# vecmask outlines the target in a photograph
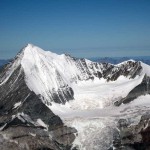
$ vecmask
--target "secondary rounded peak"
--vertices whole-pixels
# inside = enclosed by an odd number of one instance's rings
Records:
[[[30,43],[29,43],[25,46],[28,47],[34,47],[34,45]]]

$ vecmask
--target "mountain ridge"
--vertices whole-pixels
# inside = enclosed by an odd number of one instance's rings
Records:
[[[142,62],[147,64],[150,65],[150,56],[135,56],[137,57],[131,56],[133,57],[94,57],[88,58],[89,60],[103,63],[104,62],[113,64],[117,64],[122,62],[125,61],[132,59],[136,61],[142,61]]]
[[[69,55],[61,54],[63,55],[58,55],[49,51],[45,51],[38,47],[31,44],[27,44],[16,56],[12,62],[6,66],[6,71],[5,75],[1,74],[0,85],[7,81],[13,72],[20,64],[23,69],[25,74],[25,81],[30,90],[35,92],[36,94],[40,96],[45,104],[50,105],[52,101],[64,104],[68,101],[74,99],[74,90],[72,89],[72,85],[82,81],[93,80],[97,79],[99,80],[104,79],[108,82],[109,81],[113,81],[117,80],[119,76],[123,75],[127,78],[134,78],[142,73],[143,68],[142,66],[143,62],[137,62],[133,60],[129,60],[116,65],[114,65],[107,63],[101,63],[93,62],[89,60],[85,59],[80,59],[72,57]]]
[[[123,64],[113,65],[104,63],[100,63],[92,62],[86,59],[79,59],[71,57],[67,55],[61,54],[63,55],[58,55],[54,53],[48,51],[44,51],[40,48],[32,44],[28,44],[22,51],[18,53],[15,59],[16,67],[19,63],[22,66],[25,73],[25,79],[27,84],[29,88],[37,94],[43,96],[44,99],[60,99],[60,101],[54,100],[60,103],[64,103],[69,100],[74,99],[73,96],[73,90],[71,86],[72,84],[73,83],[85,80],[94,80],[94,78],[104,78],[108,81],[118,80],[116,79],[121,75],[128,76],[129,78],[133,78],[137,75],[135,74],[140,74],[141,66],[140,67],[140,62],[128,61],[121,63]],[[15,65],[11,68],[15,67]],[[48,101],[45,102],[48,103]]]

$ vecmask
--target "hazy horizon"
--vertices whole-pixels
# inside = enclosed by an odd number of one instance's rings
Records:
[[[64,54],[68,54],[72,56],[72,57],[83,58],[91,59],[104,58],[110,58],[114,59],[119,58],[139,58],[137,57],[144,58],[149,58],[150,57],[150,53],[149,55],[137,55],[131,56],[133,55],[121,56],[114,56],[116,55],[108,56],[110,55],[104,56],[99,55],[95,56],[88,56],[90,57],[86,56],[76,56],[72,54],[65,52],[65,49],[64,52],[60,53],[61,52],[57,52],[53,50],[46,50],[44,51],[49,51],[55,53],[59,55]],[[24,47],[23,47],[15,53],[14,56],[6,58],[1,58],[0,56],[0,60],[9,60],[10,58],[10,60],[14,58]]]

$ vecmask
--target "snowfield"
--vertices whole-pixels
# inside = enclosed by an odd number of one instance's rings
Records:
[[[102,109],[100,108],[98,109],[77,111],[71,112],[67,111],[68,115],[66,114],[61,116],[64,122],[67,126],[75,127],[77,129],[78,133],[74,142],[74,146],[76,146],[81,150],[107,150],[112,144],[113,138],[113,134],[117,127],[117,124],[118,120],[123,118],[126,119],[130,120],[131,124],[136,124],[140,121],[141,115],[143,115],[146,111],[150,111],[150,95],[144,95],[146,96],[141,96],[132,102],[128,104],[124,105],[119,106],[121,107],[110,106]]]
[[[142,76],[138,76],[134,79],[129,79],[122,76],[121,75],[117,81],[110,82],[106,82],[106,80],[102,79],[103,80],[87,81],[83,81],[73,85],[72,87],[74,91],[75,96],[74,94],[75,99],[66,103],[65,105],[60,104],[52,103],[52,106],[49,106],[52,111],[56,114],[62,117],[67,117],[71,116],[78,117],[82,117],[82,112],[87,112],[84,114],[88,116],[88,117],[92,115],[91,111],[95,115],[92,117],[100,117],[98,116],[100,115],[96,116],[95,112],[100,111],[102,111],[102,109],[107,107],[109,106],[113,106],[113,103],[117,100],[127,96],[128,93],[135,87],[142,82],[144,75],[140,75]]]
[[[107,150],[112,144],[113,137],[113,133],[116,127],[117,121],[122,118],[129,119],[133,124],[137,124],[139,122],[141,115],[150,110],[150,95],[141,96],[136,99],[128,104],[123,104],[119,107],[114,107],[113,102],[124,97],[136,86],[141,83],[144,76],[145,75],[138,76],[134,79],[128,79],[122,76],[116,81],[112,82],[107,82],[103,80],[85,82],[81,82],[78,84],[72,86],[75,92],[75,100],[68,102],[64,105],[53,103],[52,106],[49,106],[52,111],[56,114],[60,116],[64,123],[68,126],[74,127],[77,129],[78,133],[74,142],[74,146],[77,146],[81,150]]]

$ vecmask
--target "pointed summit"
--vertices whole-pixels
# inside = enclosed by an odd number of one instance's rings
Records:
[[[17,58],[21,58],[22,59],[25,51],[29,51],[30,50],[34,48],[32,47],[36,47],[32,44],[29,43],[27,44],[19,51],[14,59],[16,60]]]
[[[45,51],[43,50],[39,47],[34,45],[34,44],[29,43],[24,47],[24,51],[35,51],[39,50],[40,51]]]
[[[45,57],[46,56],[53,58],[55,58],[59,56],[59,55],[50,51],[46,51],[39,47],[33,44],[29,43],[23,48],[23,51],[24,55],[28,56],[27,55],[34,57],[36,56],[34,55],[38,56],[42,56],[41,55]]]

